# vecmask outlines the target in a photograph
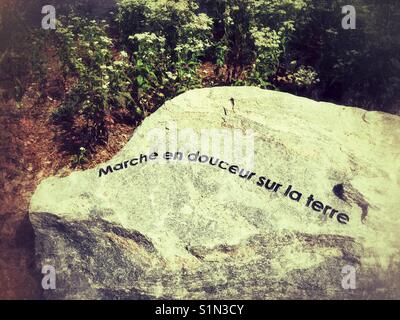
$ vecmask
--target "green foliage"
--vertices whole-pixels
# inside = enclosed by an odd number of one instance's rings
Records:
[[[301,66],[297,71],[293,74],[294,82],[298,87],[305,87],[310,86],[315,84],[320,81],[317,77],[317,74],[313,68]]]
[[[178,94],[187,90],[201,86],[200,79],[198,75],[198,68],[201,62],[201,58],[204,57],[206,51],[211,45],[212,21],[204,12],[199,14],[193,14],[190,20],[179,28],[178,39],[177,45],[174,49],[176,59],[172,61],[172,71],[176,78],[170,85],[175,87]]]
[[[195,1],[148,0],[121,0],[119,4],[117,19],[123,43],[132,54],[135,62],[135,99],[143,111],[146,105],[158,105],[164,101],[166,97],[172,97],[187,90],[201,86],[201,80],[197,72],[202,60],[211,44],[213,21],[206,14],[198,12],[198,7]]]
[[[340,8],[348,3],[343,0],[118,0],[116,16],[110,16],[111,28],[106,22],[81,18],[74,14],[61,18],[55,32],[35,32],[25,26],[22,1],[15,15],[7,14],[6,10],[0,12],[0,74],[12,83],[13,97],[20,100],[28,83],[34,79],[39,85],[39,93],[46,83],[46,51],[53,43],[61,61],[67,92],[64,102],[53,115],[56,120],[80,120],[86,123],[88,136],[94,142],[107,138],[105,120],[114,108],[127,108],[135,119],[142,118],[160,106],[164,101],[190,89],[210,85],[251,85],[286,91],[318,99],[382,110],[393,111],[400,98],[400,60],[397,55],[400,50],[400,7],[393,2],[385,0],[353,0],[357,12],[357,30],[343,30],[341,23],[343,16]],[[202,78],[199,71],[205,62],[214,67],[214,75]],[[9,32],[13,25],[18,26],[17,32]]]
[[[79,152],[79,154],[73,157],[72,164],[75,166],[83,165],[83,164],[87,163],[88,159],[87,158],[87,149],[84,147],[80,147]]]
[[[134,95],[141,112],[145,112],[145,106],[152,102],[164,99],[163,89],[165,88],[162,81],[163,72],[168,66],[168,60],[164,50],[165,42],[165,38],[152,33],[141,33],[129,37],[137,49],[133,54],[134,60],[134,75],[133,77],[135,86]]]
[[[399,100],[400,84],[400,62],[398,58],[400,50],[399,34],[400,30],[400,7],[396,1],[384,0],[355,0],[350,3],[344,0],[330,1],[326,0],[320,1],[306,0],[306,14],[300,17],[296,22],[297,31],[289,47],[290,51],[299,58],[301,63],[312,65],[319,76],[320,80],[313,93],[320,99],[353,105],[363,106],[365,108],[391,111]],[[341,7],[348,4],[355,6],[357,17],[356,30],[344,30],[341,25],[341,21],[344,16],[341,12]]]
[[[304,13],[306,6],[305,0],[220,0],[216,1],[206,0],[200,0],[199,2],[213,18],[215,27],[214,34],[213,54],[217,57],[216,61],[219,68],[224,63],[229,71],[229,76],[226,80],[227,84],[248,84],[260,86],[264,88],[275,87],[273,83],[276,79],[277,75],[287,68],[287,64],[294,59],[292,53],[288,51],[288,45],[296,31],[295,22]],[[220,57],[223,51],[224,57]],[[224,50],[219,50],[222,46]]]
[[[105,118],[112,108],[129,108],[134,116],[138,115],[131,92],[131,82],[130,77],[134,71],[127,54],[124,50],[119,52],[114,49],[112,40],[107,34],[108,26],[105,21],[96,21],[74,16],[69,19],[65,18],[57,25],[55,42],[62,62],[65,77],[72,75],[76,80],[67,94],[64,103],[54,115],[55,119],[77,117],[82,116],[86,122],[90,139],[94,141],[108,138],[105,126]]]

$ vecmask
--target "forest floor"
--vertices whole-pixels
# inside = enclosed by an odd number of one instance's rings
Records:
[[[60,104],[63,99],[51,99],[51,91],[57,91],[60,82],[57,63],[52,63],[49,68],[53,78],[48,79],[45,90],[50,94],[45,98],[39,98],[40,90],[34,86],[29,87],[20,104],[14,101],[0,102],[0,191],[0,247],[0,299],[38,299],[42,298],[41,282],[42,276],[39,270],[34,266],[34,233],[29,221],[28,212],[30,199],[39,183],[45,178],[55,175],[68,175],[71,171],[86,169],[111,159],[129,140],[137,124],[129,123],[124,120],[124,115],[117,114],[110,118],[107,124],[109,135],[108,142],[102,145],[98,145],[88,158],[86,163],[74,168],[73,161],[74,155],[67,145],[77,148],[81,137],[72,135],[61,126],[53,124],[50,120],[52,113]]]

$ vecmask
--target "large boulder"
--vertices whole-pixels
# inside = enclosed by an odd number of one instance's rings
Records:
[[[45,297],[52,299],[166,299],[253,299],[370,298],[400,298],[400,169],[400,117],[392,115],[314,101],[288,94],[246,87],[192,90],[170,101],[143,122],[124,149],[110,161],[92,170],[74,173],[67,177],[52,177],[40,184],[31,201],[30,218],[34,229],[37,267],[54,266],[56,273],[56,290],[45,290]]]

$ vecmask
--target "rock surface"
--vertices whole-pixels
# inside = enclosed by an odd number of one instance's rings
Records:
[[[37,267],[41,270],[43,265],[54,266],[57,274],[56,290],[47,290],[45,294],[48,299],[162,299],[167,298],[190,299],[253,299],[400,298],[400,169],[400,117],[381,113],[317,102],[287,94],[246,87],[192,90],[170,101],[143,122],[125,148],[108,163],[92,170],[74,173],[65,178],[55,177],[46,180],[37,189],[31,201],[30,218],[34,229]],[[249,179],[244,179],[226,170],[206,164],[173,160],[167,163],[158,161],[166,151],[180,151],[185,155],[198,151],[256,173]],[[317,200],[349,216],[348,224],[339,223],[336,218],[305,206],[310,193]],[[244,152],[242,157],[230,158],[232,141],[240,142],[240,133],[246,138],[254,136],[254,154]],[[200,146],[207,128],[227,135],[224,148]],[[356,290],[345,290],[342,285],[345,265],[356,269]],[[283,185],[275,192],[257,185],[261,176]],[[303,196],[298,202],[285,196],[284,192],[289,185]],[[157,160],[126,162],[157,151]],[[252,150],[253,143],[251,138],[244,142]],[[110,165],[114,172],[105,170]]]

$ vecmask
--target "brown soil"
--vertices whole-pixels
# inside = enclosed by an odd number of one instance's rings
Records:
[[[115,113],[108,118],[107,124],[109,135],[107,143],[96,147],[94,151],[87,159],[87,163],[74,168],[73,163],[74,156],[78,153],[81,137],[65,131],[62,126],[53,124],[49,119],[53,111],[59,106],[63,95],[56,91],[61,80],[57,78],[57,64],[53,63],[49,69],[52,78],[48,79],[44,97],[38,92],[42,91],[34,86],[30,87],[19,105],[14,101],[0,102],[0,299],[42,299],[41,284],[42,276],[34,264],[34,233],[28,217],[29,201],[38,184],[47,177],[54,175],[68,175],[71,171],[89,168],[112,158],[126,143],[132,135],[135,125],[126,121],[127,115],[121,112]],[[65,143],[68,138],[69,144]]]

